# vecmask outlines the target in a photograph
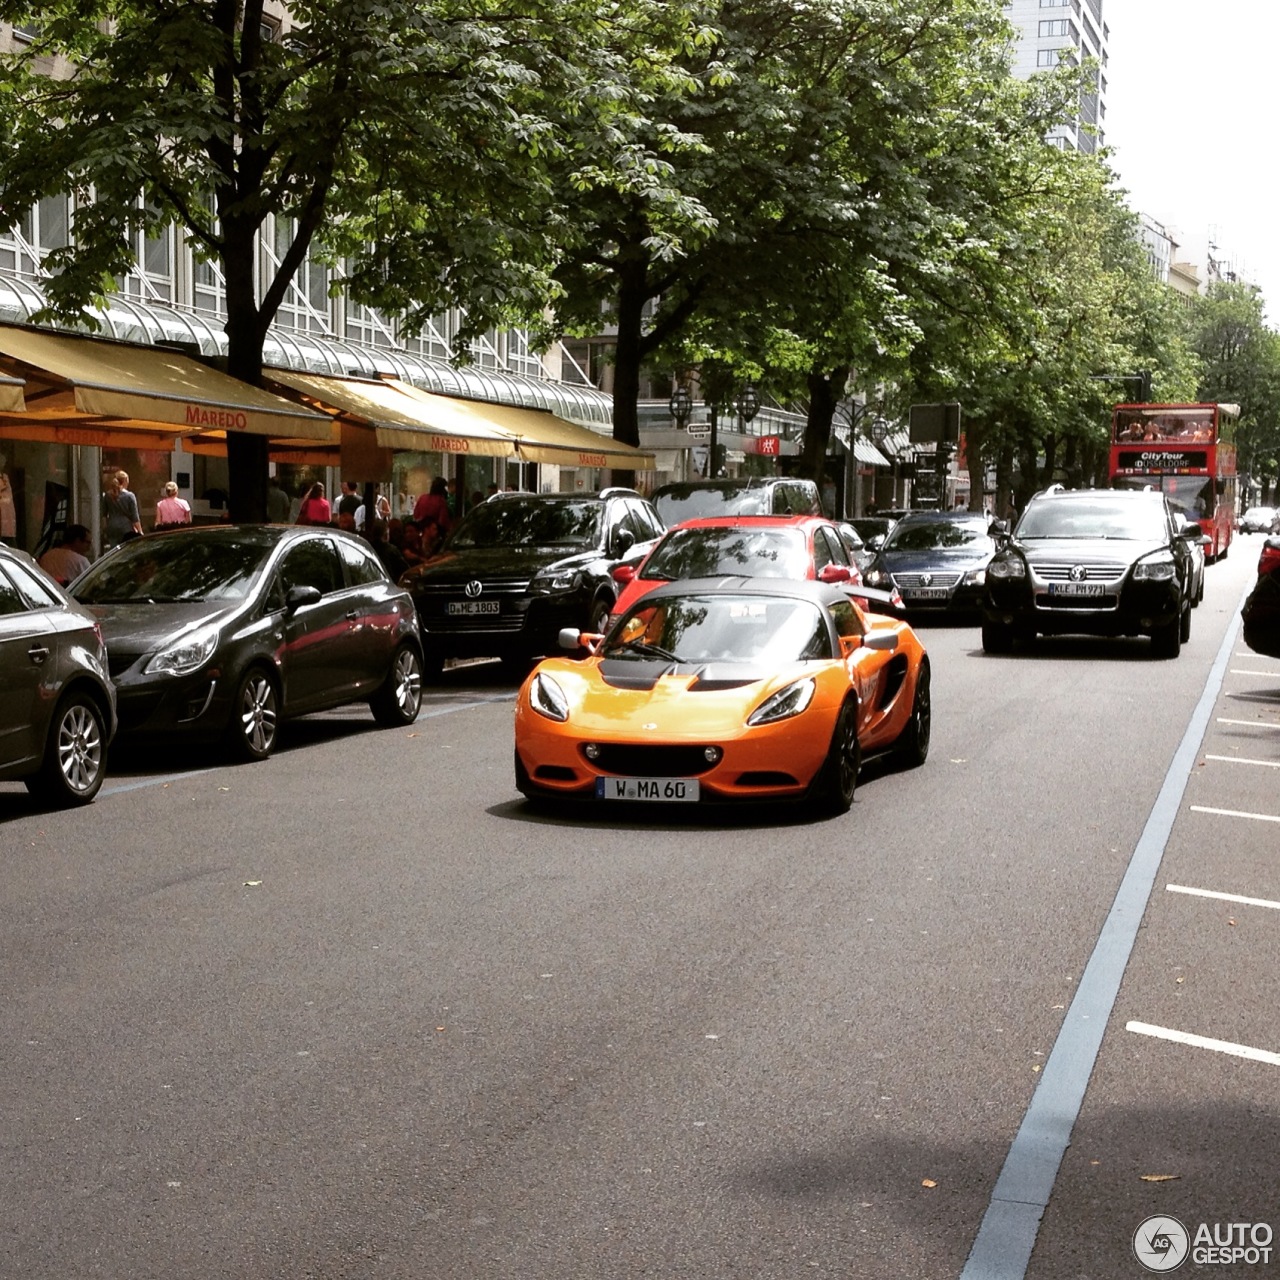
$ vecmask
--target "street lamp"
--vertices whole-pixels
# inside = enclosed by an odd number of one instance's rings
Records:
[[[671,393],[669,401],[669,411],[676,424],[677,429],[683,429],[691,413],[693,402],[692,397],[687,387],[682,383],[675,386]]]

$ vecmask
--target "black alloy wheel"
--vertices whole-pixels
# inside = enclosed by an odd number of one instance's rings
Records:
[[[228,730],[228,742],[235,756],[250,762],[266,760],[276,744],[279,722],[278,696],[273,678],[262,666],[252,666],[240,677],[232,704],[232,718]]]
[[[847,813],[852,806],[861,762],[861,751],[858,737],[856,703],[850,699],[844,703],[838,715],[827,757],[817,779],[817,802],[821,811],[833,817]]]
[[[422,699],[422,665],[416,649],[411,643],[404,642],[395,650],[386,679],[370,700],[369,705],[376,722],[383,727],[406,727],[414,723],[418,717]]]
[[[915,768],[924,764],[928,755],[931,732],[931,681],[929,664],[926,659],[921,664],[917,679],[910,718],[894,747],[894,757],[904,768]]]
[[[59,704],[52,721],[43,760],[39,772],[25,781],[28,791],[44,803],[64,807],[86,804],[94,799],[101,787],[105,774],[107,753],[105,719],[100,708],[86,693],[71,692]]]

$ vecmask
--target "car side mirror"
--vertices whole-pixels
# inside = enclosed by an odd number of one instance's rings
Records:
[[[876,534],[865,544],[866,548],[872,551],[878,552],[884,544],[885,539],[885,535],[881,534]]]
[[[849,581],[851,575],[849,567],[832,563],[823,566],[818,575],[818,580],[824,583],[840,583]]]
[[[899,644],[898,635],[896,631],[881,630],[868,633],[863,639],[863,647],[876,651],[895,652]]]
[[[614,567],[610,575],[620,586],[624,586],[632,582],[636,576],[636,567],[630,564],[625,564]]]
[[[285,607],[289,612],[293,612],[303,606],[318,603],[322,597],[322,593],[314,586],[301,585],[288,588],[285,599]]]
[[[618,557],[624,556],[636,541],[635,534],[629,529],[622,528],[615,531],[613,538],[613,556]]]
[[[575,650],[589,646],[583,632],[577,628],[562,628],[558,634],[558,644],[560,648],[569,651]]]

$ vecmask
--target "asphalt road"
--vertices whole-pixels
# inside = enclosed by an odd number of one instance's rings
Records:
[[[1209,576],[1190,642],[1177,662],[1152,662],[1142,641],[1042,641],[1033,655],[984,657],[975,627],[923,627],[934,663],[934,735],[929,763],[912,773],[865,770],[852,813],[830,821],[649,812],[554,819],[525,809],[511,782],[511,690],[489,666],[453,672],[410,731],[379,731],[362,709],[312,718],[291,727],[271,762],[241,768],[183,751],[117,757],[102,797],[85,812],[37,813],[19,786],[1,784],[0,1276],[34,1280],[251,1277],[593,1280],[597,1277],[1069,1278],[1144,1276],[1129,1243],[1144,1219],[1278,1225],[1280,995],[1275,980],[1280,919],[1280,665],[1228,642],[1260,540],[1245,537]],[[1267,1274],[1242,1258],[1223,1266],[1188,1261],[1181,1274]],[[1266,1051],[1249,1058],[1193,1038]],[[1105,1023],[1096,1063],[1086,1042]]]

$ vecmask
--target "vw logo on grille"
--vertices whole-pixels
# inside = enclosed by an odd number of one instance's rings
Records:
[[[930,586],[933,581],[933,575],[930,573],[923,573],[920,579],[922,585],[926,587]]]
[[[1073,582],[1080,582],[1086,580],[1087,576],[1087,569],[1081,565],[1073,565],[1068,572],[1068,579]]]
[[[471,580],[466,585],[464,589],[464,593],[467,598],[472,599],[478,598],[483,593],[483,585],[481,581],[477,580]]]

